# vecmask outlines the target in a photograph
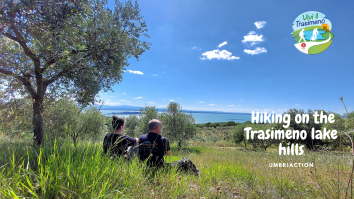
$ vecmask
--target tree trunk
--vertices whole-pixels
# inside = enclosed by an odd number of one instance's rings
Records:
[[[39,98],[41,99],[35,99],[35,100],[33,104],[33,120],[32,122],[34,130],[33,129],[34,134],[33,141],[34,139],[34,144],[39,146],[40,145],[41,145],[43,137],[43,130],[44,132],[43,125],[43,119],[42,115],[43,111],[43,98]]]

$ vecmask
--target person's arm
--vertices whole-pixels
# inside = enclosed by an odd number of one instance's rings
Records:
[[[166,146],[165,145],[166,148],[166,154],[168,155],[172,155],[170,145],[168,140],[166,138],[166,144],[165,142]]]
[[[139,140],[138,138],[134,138],[127,136],[128,144],[128,146],[133,146],[140,141]]]

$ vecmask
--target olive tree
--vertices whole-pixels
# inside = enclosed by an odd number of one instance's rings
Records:
[[[160,119],[160,116],[157,111],[156,106],[145,106],[145,108],[140,110],[141,113],[139,117],[138,131],[140,134],[144,134],[149,133],[149,131],[148,124],[150,120],[155,119]]]
[[[112,86],[122,80],[122,75],[129,65],[128,58],[134,56],[137,60],[144,51],[149,49],[150,44],[142,40],[142,36],[148,37],[146,23],[141,15],[138,4],[130,1],[123,3],[116,0],[114,9],[110,10],[106,5],[106,0],[69,0],[65,1],[53,0],[2,0],[0,4],[0,80],[13,89],[21,89],[33,102],[33,116],[32,121],[35,144],[41,145],[43,136],[43,119],[42,114],[44,110],[43,101],[47,98],[54,99],[64,95],[74,97],[81,105],[95,103],[98,92],[110,90]]]
[[[191,115],[188,115],[182,112],[182,108],[179,104],[179,103],[174,102],[170,102],[170,103],[167,108],[167,112],[166,113],[162,113],[161,118],[163,125],[163,132],[173,143],[173,141],[177,142],[179,150],[180,148],[181,150],[182,144],[185,144],[187,140],[193,138],[193,137],[196,133],[195,121],[194,117],[190,114]]]
[[[127,135],[134,137],[135,135],[135,130],[139,124],[139,118],[135,115],[132,115],[128,116],[125,120],[125,126],[126,130],[125,131]]]

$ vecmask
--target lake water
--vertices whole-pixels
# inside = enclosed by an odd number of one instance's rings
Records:
[[[187,114],[192,114],[193,116],[196,120],[196,124],[201,124],[209,122],[213,123],[214,122],[223,122],[234,121],[240,123],[246,122],[247,121],[251,121],[251,114],[243,113],[184,113]],[[124,110],[101,110],[101,113],[107,116],[110,116],[115,115],[119,117],[127,117],[132,114],[137,115],[138,115],[138,111]]]
[[[311,40],[311,38],[313,34],[313,30],[308,30],[310,31],[304,31],[304,38],[307,40]],[[323,37],[322,34],[325,33],[326,33],[326,31],[320,30],[318,30],[317,40],[323,40],[327,39]]]

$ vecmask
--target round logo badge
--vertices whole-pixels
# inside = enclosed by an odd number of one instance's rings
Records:
[[[334,36],[332,32],[332,25],[330,21],[326,19],[324,14],[316,11],[309,11],[304,13],[303,13],[296,18],[293,23],[293,31],[292,33],[295,38],[296,43],[295,46],[298,50],[306,54],[318,54],[326,50],[331,44]]]

